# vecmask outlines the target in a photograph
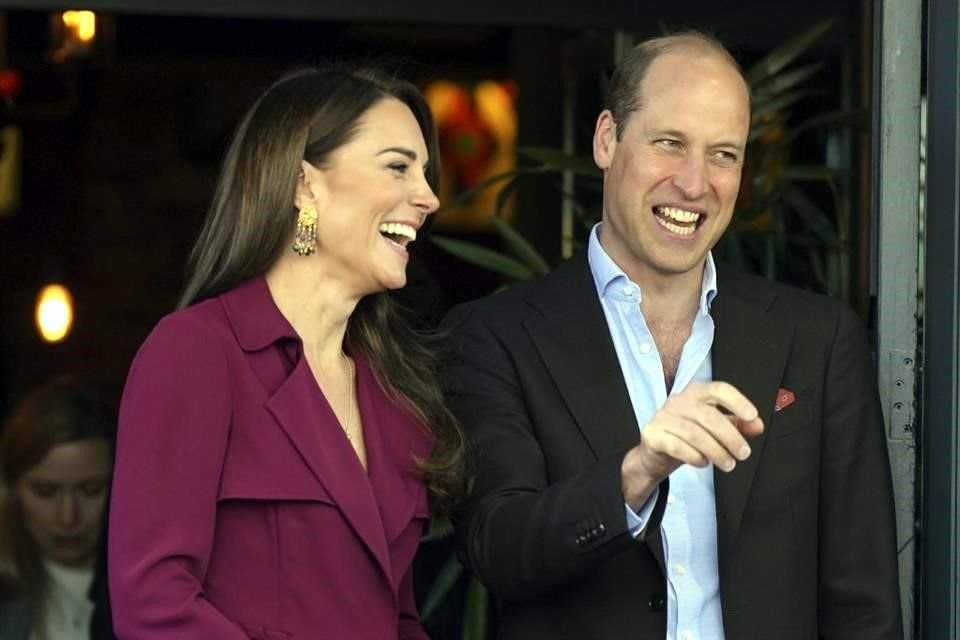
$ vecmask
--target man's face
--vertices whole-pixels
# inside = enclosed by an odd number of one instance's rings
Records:
[[[742,78],[730,63],[714,54],[680,50],[660,55],[651,64],[641,86],[641,108],[629,115],[620,141],[616,139],[616,124],[608,110],[600,114],[594,138],[594,158],[604,173],[604,219],[600,240],[607,253],[635,281],[642,284],[646,278],[683,275],[699,278],[707,252],[714,246],[730,222],[738,192],[750,118],[749,98]]]

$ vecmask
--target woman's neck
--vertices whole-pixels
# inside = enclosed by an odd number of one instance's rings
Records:
[[[305,352],[312,361],[322,365],[334,365],[343,355],[343,345],[349,319],[360,298],[348,292],[342,284],[331,278],[325,278],[312,259],[293,260],[284,256],[266,274],[266,282],[277,307],[300,337]]]

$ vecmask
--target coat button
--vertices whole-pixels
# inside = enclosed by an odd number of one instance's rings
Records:
[[[665,600],[663,596],[659,595],[653,595],[648,601],[648,608],[652,611],[656,612],[660,612],[664,610],[665,606]]]

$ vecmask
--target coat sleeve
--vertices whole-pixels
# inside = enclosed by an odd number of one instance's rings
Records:
[[[199,318],[180,313],[164,319],[147,339],[134,360],[125,387],[120,410],[115,472],[111,497],[109,531],[109,580],[116,636],[122,640],[182,639],[187,640],[245,640],[248,636],[205,599],[203,585],[213,542],[218,489],[231,420],[230,372],[226,362],[226,340]]]
[[[516,355],[480,316],[459,306],[444,321],[449,330],[449,362],[444,375],[449,405],[461,424],[467,437],[472,489],[469,496],[453,516],[460,558],[495,595],[515,601],[536,597],[592,572],[599,564],[638,543],[628,532],[620,471],[625,451],[608,459],[586,463],[579,472],[558,482],[550,482],[545,455],[528,409],[525,384],[514,362]],[[658,530],[668,490],[663,484],[647,530]]]
[[[855,638],[902,640],[892,483],[881,410],[867,340],[859,319],[847,308],[840,316],[831,348],[825,386],[824,427],[821,448],[821,490],[820,543],[819,632],[823,640],[851,640]]]

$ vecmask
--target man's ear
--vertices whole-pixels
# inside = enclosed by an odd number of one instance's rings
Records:
[[[606,170],[611,166],[616,149],[617,143],[617,130],[616,123],[610,110],[606,109],[599,114],[596,125],[593,140],[593,154],[596,165],[602,170]]]
[[[322,171],[305,160],[302,160],[297,180],[294,197],[294,206],[298,211],[309,205],[319,210],[325,199],[326,191],[324,175]]]

